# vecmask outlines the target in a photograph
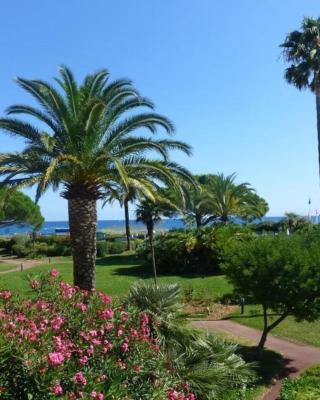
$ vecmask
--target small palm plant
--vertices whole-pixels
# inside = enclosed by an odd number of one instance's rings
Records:
[[[173,368],[177,371],[183,380],[190,383],[199,400],[238,399],[239,391],[252,381],[254,376],[251,365],[246,363],[236,354],[237,346],[215,336],[192,328],[183,312],[181,302],[181,288],[177,283],[156,285],[143,282],[138,282],[132,286],[126,300],[140,310],[148,313],[156,330],[155,334],[171,363]]]
[[[17,79],[18,85],[33,96],[40,108],[27,105],[13,105],[6,110],[9,115],[21,114],[36,119],[38,127],[22,119],[10,117],[0,119],[0,129],[25,140],[25,149],[20,152],[0,154],[0,173],[3,178],[2,184],[18,187],[37,185],[36,200],[50,187],[57,191],[62,185],[62,195],[68,202],[70,232],[74,265],[74,284],[82,289],[93,290],[95,283],[96,236],[97,213],[96,204],[98,199],[103,198],[118,183],[128,185],[128,167],[132,170],[146,166],[156,174],[162,174],[167,180],[175,181],[169,169],[162,162],[163,157],[170,146],[170,142],[164,144],[149,137],[135,134],[136,130],[145,129],[154,134],[160,126],[170,135],[175,129],[167,118],[152,111],[153,105],[151,101],[141,96],[129,80],[110,81],[110,74],[106,69],[86,76],[82,84],[77,83],[71,71],[63,66],[56,81],[60,89],[40,80]],[[150,151],[160,153],[162,159],[154,160],[146,156]],[[189,173],[176,164],[176,169],[187,175]],[[140,111],[146,108],[151,111]]]

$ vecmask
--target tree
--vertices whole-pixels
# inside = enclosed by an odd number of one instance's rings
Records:
[[[168,148],[180,146],[168,140],[164,146],[162,140],[136,134],[136,130],[145,129],[153,134],[160,126],[168,133],[173,133],[174,127],[168,119],[151,111],[134,113],[142,108],[154,109],[151,101],[141,96],[129,80],[110,81],[108,70],[102,70],[87,76],[79,86],[71,71],[63,66],[56,81],[60,89],[40,80],[17,79],[17,84],[34,97],[40,108],[24,105],[15,105],[8,108],[7,114],[21,114],[33,117],[41,124],[39,128],[23,120],[10,117],[0,119],[0,128],[6,132],[25,139],[26,147],[22,152],[0,154],[0,172],[4,178],[2,183],[16,187],[37,185],[36,200],[50,187],[57,191],[62,185],[63,190],[61,194],[68,202],[70,232],[74,266],[74,284],[79,287],[91,291],[95,285],[96,233],[97,216],[96,205],[97,199],[104,198],[109,189],[120,181],[124,186],[128,184],[127,168],[140,168],[144,165],[157,174],[162,174],[168,180],[174,180],[168,168],[157,159],[147,158],[148,152],[160,154],[162,160]],[[177,164],[171,163],[181,174],[190,175],[187,171]]]
[[[263,319],[263,332],[257,348],[257,357],[260,358],[269,332],[290,315],[294,317],[299,321],[303,320],[314,321],[320,317],[320,255],[319,236],[307,232],[302,234],[257,237],[250,240],[229,242],[225,249],[225,262],[223,268],[236,293],[250,298],[254,303],[262,305]],[[270,322],[269,312],[272,311],[278,314],[276,318]]]
[[[174,200],[179,204],[183,202],[182,198],[184,195],[181,182],[188,183],[191,187],[194,183],[192,177],[187,174],[180,168],[177,169],[175,163],[167,162],[166,158],[159,164],[169,172],[169,177],[160,171],[160,173],[145,165],[133,169],[127,166],[126,170],[128,178],[126,183],[121,181],[117,183],[116,187],[111,189],[106,198],[104,204],[111,203],[115,200],[119,202],[120,206],[124,206],[125,218],[125,223],[127,242],[127,250],[131,250],[131,238],[129,212],[129,202],[136,200],[141,200],[148,199],[154,202],[159,195],[164,196],[170,193],[175,193]],[[179,148],[187,154],[191,154],[191,149],[186,143],[179,142]],[[162,145],[166,148],[167,144],[163,141]],[[160,188],[159,183],[167,186]],[[176,141],[175,146],[178,144]]]
[[[281,224],[284,229],[288,229],[289,233],[292,233],[309,225],[311,223],[307,219],[295,213],[291,212],[285,214],[285,218],[281,221]]]
[[[155,256],[154,247],[154,228],[156,223],[160,221],[165,209],[168,210],[168,206],[163,199],[158,198],[154,201],[147,199],[142,200],[138,205],[136,211],[136,218],[137,222],[141,222],[146,225],[147,230],[147,234],[149,241],[151,251],[153,272],[155,285],[157,285],[157,276]]]
[[[184,211],[188,218],[194,220],[198,228],[213,222],[219,222],[227,223],[232,218],[239,218],[249,222],[253,220],[262,218],[268,210],[268,206],[265,200],[258,196],[253,188],[247,183],[236,184],[235,180],[237,175],[233,174],[226,176],[223,174],[196,175],[195,178],[199,185],[200,189],[191,191],[190,192],[186,202],[186,206]]]
[[[41,214],[40,207],[31,200],[30,197],[19,191],[8,191],[5,187],[0,190],[0,227],[4,227],[9,226],[15,224],[23,224],[32,226],[34,230],[40,229],[43,224],[44,220],[43,216]]]
[[[316,100],[317,124],[318,148],[318,153],[319,171],[320,169],[320,18],[313,19],[315,18],[306,17],[303,20],[300,30],[295,30],[288,34],[284,42],[280,45],[283,49],[284,60],[289,63],[289,67],[285,71],[285,78],[288,83],[293,85],[300,90],[304,89],[308,89],[315,94]]]

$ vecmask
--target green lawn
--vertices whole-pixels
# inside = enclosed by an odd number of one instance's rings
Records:
[[[146,268],[134,255],[112,255],[97,261],[96,286],[98,290],[103,290],[111,295],[123,295],[127,293],[132,283],[139,279],[152,280],[151,268]],[[191,276],[186,277],[176,276],[159,276],[159,282],[177,282],[187,290],[193,289],[193,297],[207,298],[213,300],[231,291],[231,287],[223,276],[211,276],[207,277]],[[14,272],[6,275],[0,276],[0,287],[27,293],[29,291],[26,279],[26,275],[35,275],[42,271],[46,271],[55,266],[61,273],[62,278],[69,282],[72,282],[72,263],[70,259],[60,259],[57,260],[53,259],[50,265],[46,264],[21,272]]]
[[[306,322],[296,322],[293,317],[288,317],[275,328],[271,333],[272,335],[286,337],[296,341],[301,342],[320,347],[320,320],[312,323]],[[261,312],[261,308],[259,306],[249,305],[245,307],[245,314],[236,313],[231,315],[231,319],[238,323],[258,329],[262,329],[263,323]],[[274,320],[278,316],[270,316],[270,321]]]
[[[109,294],[115,296],[125,295],[133,282],[139,279],[152,280],[151,269],[146,267],[133,255],[127,254],[106,257],[97,261],[97,272],[96,285],[98,290],[103,290]],[[213,301],[223,295],[231,292],[232,288],[224,276],[183,276],[185,277],[175,275],[169,276],[159,276],[159,282],[177,282],[183,287],[186,293],[192,291],[192,297]],[[44,264],[35,268],[21,272],[13,272],[8,274],[0,275],[0,288],[4,288],[12,290],[18,290],[23,293],[28,294],[29,290],[26,280],[27,274],[36,275],[43,271],[47,271],[53,267],[59,268],[62,278],[72,283],[72,263],[70,258],[58,258],[52,260],[51,264]],[[320,321],[312,323],[303,322],[298,324],[290,317],[281,323],[271,334],[287,337],[293,340],[317,346],[320,346]],[[247,305],[245,309],[245,315],[243,316],[238,313],[232,314],[231,319],[239,323],[256,328],[261,329],[262,325],[261,311],[258,306]],[[0,272],[4,268],[12,268],[12,265],[0,264]]]
[[[14,269],[15,267],[16,269],[16,266],[12,264],[10,264],[0,263],[0,272],[2,272]]]

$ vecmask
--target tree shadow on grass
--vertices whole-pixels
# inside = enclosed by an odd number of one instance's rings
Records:
[[[257,362],[255,357],[256,351],[256,346],[251,346],[239,345],[238,352],[246,362],[254,362],[257,375],[257,384],[265,386],[268,386],[274,383],[275,380],[281,380],[289,376],[291,373],[296,372],[296,368],[290,367],[291,360],[287,358],[283,358],[280,354],[270,350],[266,349],[263,352],[261,360]]]

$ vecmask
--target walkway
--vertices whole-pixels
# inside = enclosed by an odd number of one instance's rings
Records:
[[[7,274],[13,272],[22,270],[21,269],[21,264],[23,264],[23,270],[29,269],[36,266],[44,263],[43,260],[30,260],[15,258],[6,258],[0,257],[0,264],[2,263],[7,265],[10,264],[14,266],[12,269],[0,272],[0,275]]]
[[[284,366],[283,373],[262,400],[276,400],[280,390],[282,380],[286,377],[294,377],[298,375],[307,368],[320,363],[320,348],[305,345],[291,342],[286,340],[269,335],[266,345],[268,348],[282,354],[284,358]],[[237,337],[243,338],[258,343],[261,335],[261,331],[241,325],[229,320],[218,320],[216,321],[194,321],[193,323],[194,327],[215,331],[225,332]]]

